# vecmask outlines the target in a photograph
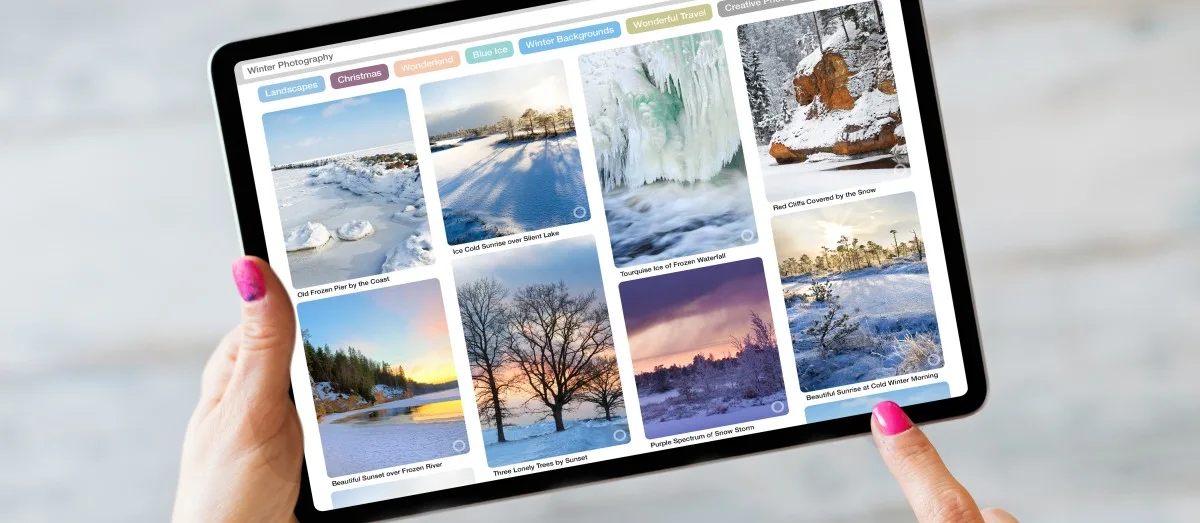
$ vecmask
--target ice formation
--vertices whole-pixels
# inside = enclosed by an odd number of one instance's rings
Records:
[[[712,31],[586,55],[580,58],[585,94],[599,170],[606,189],[647,184],[662,180],[685,182],[705,181],[716,175],[741,147],[728,66],[720,31]]]
[[[312,222],[306,222],[305,224],[297,226],[285,232],[285,244],[287,252],[291,252],[316,248],[326,244],[331,238],[330,233],[323,224]]]
[[[336,233],[339,239],[346,241],[355,241],[366,237],[374,233],[375,229],[369,221],[365,220],[354,220],[345,224],[341,227],[337,229]]]
[[[411,267],[429,265],[435,261],[430,238],[425,232],[417,232],[410,236],[403,245],[398,245],[392,248],[388,253],[382,267],[382,273],[393,272]]]
[[[422,198],[422,191],[419,168],[414,166],[391,170],[381,163],[374,163],[355,158],[344,158],[315,168],[309,174],[314,184],[332,184],[358,195],[378,195],[390,202],[411,202]]]

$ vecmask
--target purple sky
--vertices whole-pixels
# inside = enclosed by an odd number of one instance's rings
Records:
[[[762,261],[757,258],[623,283],[619,288],[635,367],[639,373],[656,365],[687,361],[696,354],[713,354],[719,356],[732,351],[731,337],[740,337],[750,330],[750,311],[770,318],[769,303]]]

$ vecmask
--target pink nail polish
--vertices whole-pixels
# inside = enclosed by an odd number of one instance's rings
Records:
[[[893,436],[904,432],[908,430],[912,427],[912,422],[899,405],[891,401],[885,401],[876,405],[873,410],[873,415],[884,435],[889,436]]]
[[[262,298],[265,294],[265,288],[261,271],[255,263],[249,259],[244,258],[236,261],[233,265],[233,276],[239,292],[242,298],[246,302],[255,302]]]

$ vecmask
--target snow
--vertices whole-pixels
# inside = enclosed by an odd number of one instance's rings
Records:
[[[706,181],[717,175],[741,148],[739,130],[721,32],[712,31],[584,55],[579,59],[587,108],[596,156],[605,190],[649,184],[662,180],[681,182]]]
[[[724,170],[709,182],[689,184],[666,182],[618,189],[605,194],[604,199],[615,265],[625,267],[709,252],[753,243],[758,237],[746,173],[742,164]]]
[[[589,218],[587,198],[576,134],[567,133],[551,138],[506,142],[504,133],[460,142],[458,146],[434,152],[433,157],[449,244],[455,245],[504,235],[537,230],[583,221]],[[581,207],[585,210],[582,217],[576,216],[576,210]]]
[[[301,288],[381,274],[389,250],[404,244],[415,234],[429,235],[428,218],[424,217],[424,203],[419,170],[416,166],[388,170],[384,164],[365,161],[362,157],[339,157],[319,166],[276,169],[273,174],[282,225],[288,234],[302,226],[317,229],[309,224],[319,225],[329,237],[320,249],[293,250],[289,244],[288,261],[293,287]],[[346,241],[329,234],[328,230],[356,221],[369,222],[374,233],[355,241]],[[432,258],[410,256],[404,259],[419,264]],[[312,240],[296,236],[294,243],[296,247]],[[412,215],[404,215],[404,208],[413,207]],[[382,149],[370,151],[382,153]]]
[[[555,432],[554,421],[548,420],[524,426],[505,426],[506,443],[496,443],[496,429],[483,430],[488,465],[493,468],[571,454],[623,444],[629,441],[628,419],[621,417],[615,417],[610,421],[598,419],[565,422],[566,430],[562,432]]]
[[[353,220],[338,228],[337,233],[338,238],[345,241],[355,241],[366,237],[374,233],[374,229],[370,222],[365,220]]]
[[[768,200],[774,202],[786,200],[856,187],[883,183],[905,179],[910,173],[909,169],[887,168],[872,169],[856,167],[875,162],[891,163],[895,156],[891,154],[878,154],[852,159],[836,155],[820,153],[810,156],[810,162],[782,165],[778,165],[768,152],[770,146],[759,146],[759,156],[765,191]]]
[[[318,427],[323,447],[328,475],[336,477],[442,458],[466,452],[453,449],[456,441],[468,442],[466,426],[461,416],[438,416],[424,422],[410,415],[407,409],[440,403],[458,401],[458,389],[444,391],[376,405],[371,408],[329,415],[322,419]],[[363,414],[378,411],[378,416],[368,418]]]
[[[402,396],[406,391],[402,388],[389,386],[382,384],[376,384],[373,388],[373,392],[389,398],[398,396]]]
[[[842,311],[860,324],[860,331],[869,336],[855,338],[853,345],[828,356],[822,356],[812,340],[804,331],[827,312],[827,304],[796,301],[788,304],[787,311],[801,386],[804,391],[819,390],[895,376],[904,356],[901,340],[906,336],[924,334],[933,336],[936,342],[938,332],[927,262],[902,261],[881,269],[874,267],[816,279],[831,281],[843,307]],[[783,285],[785,296],[795,292],[808,292],[811,282],[807,275],[787,279]],[[938,357],[922,366],[922,371],[941,367],[940,344],[938,340]]]
[[[286,250],[290,252],[312,249],[323,246],[330,240],[331,236],[325,226],[319,223],[309,222],[305,223],[287,230],[284,238]]]
[[[394,272],[407,268],[434,264],[435,259],[430,238],[427,233],[415,233],[406,240],[404,244],[393,247],[388,253],[382,266],[382,273]]]
[[[782,391],[777,394],[763,398],[730,402],[715,399],[708,404],[697,405],[683,405],[677,404],[666,407],[664,402],[649,403],[641,402],[646,438],[652,439],[734,425],[782,415],[786,413],[786,394]],[[680,415],[681,408],[686,406],[695,408],[687,412],[691,415],[685,417]],[[776,413],[773,406],[774,402],[784,402],[783,409]]]
[[[334,392],[330,382],[319,382],[313,385],[313,389],[318,398],[322,400],[344,400],[349,398],[348,394]]]
[[[730,248],[756,241],[757,234],[729,74],[720,31],[712,31],[589,54],[579,57],[585,97],[598,167],[603,184],[605,208],[616,266],[625,267]]]
[[[803,150],[830,147],[839,142],[859,142],[878,137],[886,125],[897,120],[890,115],[899,113],[900,109],[898,96],[875,89],[866,92],[856,101],[853,108],[848,110],[829,110],[816,118],[808,119],[804,109],[798,110],[793,116],[792,122],[774,135],[772,142],[782,144],[793,150]],[[813,103],[821,103],[819,99]]]

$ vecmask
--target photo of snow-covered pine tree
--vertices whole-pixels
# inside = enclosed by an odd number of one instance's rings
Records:
[[[456,245],[587,221],[590,217],[574,120],[562,61],[553,61],[456,78],[423,85],[421,91],[448,243]]]
[[[801,389],[808,392],[936,369],[944,363],[923,239],[913,192],[894,195],[779,216],[772,220],[786,307]]]
[[[489,467],[499,467],[629,443],[624,398],[594,237],[585,236],[454,260],[458,301]]]
[[[434,263],[427,214],[405,92],[400,89],[264,114],[263,121],[293,288],[302,288],[397,271]]]
[[[899,179],[907,176],[908,155],[885,23],[878,1],[866,2],[738,26],[738,38],[765,188],[768,200],[777,201],[850,187]]]
[[[780,354],[771,315],[766,277],[761,258],[752,259],[625,282],[620,287],[640,406],[646,437],[652,439],[743,423],[783,415],[788,411]]]
[[[331,478],[432,460],[467,453],[469,445],[439,281],[425,281],[300,303],[297,311],[326,470]]]
[[[598,166],[615,265],[622,267],[710,252],[755,242],[757,234],[727,62],[721,31],[712,31],[583,55],[579,61],[590,128]]]

